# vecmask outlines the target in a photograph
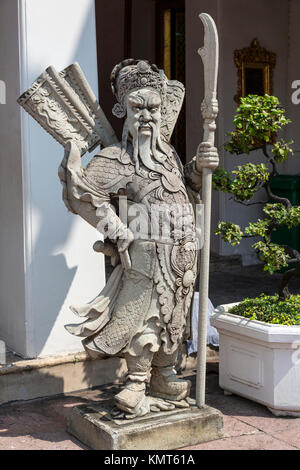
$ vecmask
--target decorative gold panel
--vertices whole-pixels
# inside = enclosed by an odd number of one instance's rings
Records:
[[[254,39],[249,47],[239,50],[235,50],[234,55],[234,62],[238,70],[238,82],[237,93],[234,98],[237,103],[239,103],[241,97],[244,97],[250,94],[262,95],[266,94],[271,95],[273,94],[273,72],[276,65],[276,54],[261,47],[258,40]]]

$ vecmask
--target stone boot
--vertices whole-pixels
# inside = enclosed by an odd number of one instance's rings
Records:
[[[176,372],[173,366],[166,367],[153,367],[151,374],[150,389],[150,396],[156,397],[172,401],[179,401],[183,400],[189,396],[191,386],[191,382],[188,380],[184,380],[180,379],[176,376]]]
[[[146,387],[145,383],[136,382],[128,380],[125,386],[122,391],[118,393],[115,397],[115,403],[118,408],[123,411],[127,413],[135,415],[139,415],[139,410],[143,407],[143,403],[145,399],[145,393]]]
[[[145,348],[141,356],[137,357],[126,354],[125,357],[127,364],[128,372],[125,386],[122,391],[115,396],[115,405],[121,410],[133,416],[142,416],[150,411],[146,398],[146,385],[151,367],[153,355],[148,348]]]

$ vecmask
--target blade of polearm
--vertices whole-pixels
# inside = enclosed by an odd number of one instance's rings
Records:
[[[212,169],[204,167],[202,175],[202,202],[204,206],[204,217],[203,238],[204,242],[202,247],[199,273],[200,279],[199,292],[198,337],[197,374],[196,397],[197,407],[202,408],[205,404],[206,361],[207,331],[207,322],[209,283],[210,243],[211,221],[211,202],[212,180]],[[216,126],[215,121],[218,114],[217,88],[217,84],[219,57],[219,45],[217,29],[214,21],[210,15],[203,13],[199,15],[204,27],[204,46],[198,52],[202,59],[204,65],[205,95],[201,108],[204,124],[204,130],[203,143],[209,143],[211,147],[214,147]]]

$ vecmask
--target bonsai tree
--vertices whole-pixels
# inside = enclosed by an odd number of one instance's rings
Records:
[[[272,233],[280,227],[286,226],[290,229],[300,224],[300,206],[296,207],[292,205],[289,199],[277,196],[272,192],[270,184],[272,179],[278,174],[278,165],[288,159],[293,153],[291,147],[292,141],[288,142],[282,139],[278,139],[278,132],[291,121],[285,117],[285,112],[276,97],[267,95],[263,96],[250,95],[242,99],[234,119],[236,130],[228,134],[229,140],[225,145],[226,151],[233,155],[249,154],[254,151],[260,150],[265,161],[259,164],[249,163],[238,166],[230,173],[224,169],[220,168],[215,172],[213,179],[214,189],[228,193],[235,202],[244,206],[257,205],[262,207],[263,216],[242,229],[240,226],[228,221],[219,222],[216,234],[220,235],[224,241],[229,243],[233,246],[240,244],[241,240],[247,238],[255,238],[252,246],[264,264],[264,270],[271,274],[284,268],[289,267],[283,275],[278,291],[280,300],[290,299],[288,284],[292,277],[300,275],[300,253],[292,247],[272,242]]]

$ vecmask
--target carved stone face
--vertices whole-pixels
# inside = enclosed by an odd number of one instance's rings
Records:
[[[136,136],[138,134],[145,137],[153,135],[152,134],[154,126],[158,130],[160,129],[161,119],[161,99],[159,94],[154,91],[145,88],[143,89],[131,92],[127,97],[127,118],[128,130],[132,137]]]

